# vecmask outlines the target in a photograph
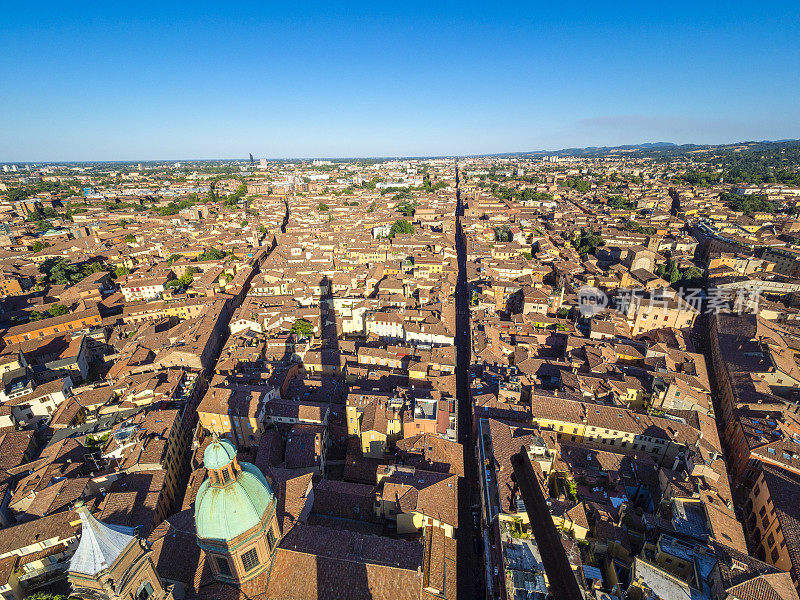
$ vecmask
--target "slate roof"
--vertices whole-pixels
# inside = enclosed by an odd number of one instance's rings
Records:
[[[101,523],[85,509],[80,511],[81,529],[81,536],[79,544],[70,562],[69,570],[73,572],[94,575],[110,567],[128,545],[135,537],[123,532],[122,527]]]

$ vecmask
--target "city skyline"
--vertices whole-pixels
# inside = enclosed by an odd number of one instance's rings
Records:
[[[654,142],[713,144],[800,137],[799,82],[788,76],[800,55],[800,8],[788,3],[716,5],[659,7],[622,4],[612,8],[584,3],[563,7],[451,5],[395,7],[237,4],[234,8],[199,4],[189,8],[144,5],[135,14],[116,7],[69,9],[47,2],[33,10],[20,5],[5,10],[0,40],[7,67],[0,93],[3,114],[0,132],[0,162],[41,162],[163,159],[167,157],[222,159],[248,152],[267,157],[461,156]]]

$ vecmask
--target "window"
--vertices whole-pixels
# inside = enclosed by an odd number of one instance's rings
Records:
[[[227,559],[222,557],[216,557],[217,566],[220,574],[227,577],[232,577],[232,574],[229,563]]]
[[[136,595],[136,600],[146,600],[150,599],[153,595],[154,591],[152,585],[148,582],[144,582],[140,587]]]
[[[229,482],[230,480],[230,475],[228,469],[224,469],[220,471],[222,478],[222,483],[224,484]]]
[[[771,553],[771,559],[773,564],[777,563],[779,553],[777,548],[773,548],[772,552]]]
[[[767,538],[768,547],[769,546],[770,547],[774,546],[775,542],[774,534],[772,533],[771,532]]]
[[[270,551],[274,548],[275,544],[275,536],[271,527],[270,527],[267,532],[267,540]]]
[[[255,568],[260,564],[257,553],[256,548],[252,548],[246,552],[242,556],[242,561],[245,571],[248,572]]]

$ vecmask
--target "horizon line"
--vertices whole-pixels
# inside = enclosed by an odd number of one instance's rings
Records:
[[[253,160],[264,160],[276,162],[287,162],[320,160],[343,161],[372,160],[400,160],[404,159],[421,160],[472,158],[489,158],[501,156],[541,155],[553,155],[561,153],[579,151],[599,151],[621,149],[633,149],[652,150],[687,147],[710,148],[748,144],[775,144],[800,142],[800,138],[784,138],[776,140],[746,140],[730,142],[700,144],[691,142],[681,144],[661,141],[599,146],[576,146],[551,150],[540,149],[536,150],[476,153],[428,155],[388,155],[340,156],[326,156],[318,155],[286,157],[254,157]],[[99,159],[83,160],[79,159],[59,160],[22,160],[0,161],[0,165],[48,165],[89,163],[94,164],[117,163],[125,164],[139,162],[157,163],[176,162],[219,162],[250,161],[249,157],[223,157],[221,158],[149,158],[119,159]]]

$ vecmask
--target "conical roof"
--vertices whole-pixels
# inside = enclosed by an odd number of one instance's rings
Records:
[[[131,541],[136,538],[124,532],[121,527],[100,522],[83,507],[78,508],[81,521],[81,537],[78,547],[70,561],[69,571],[90,575],[95,575],[110,567]]]

